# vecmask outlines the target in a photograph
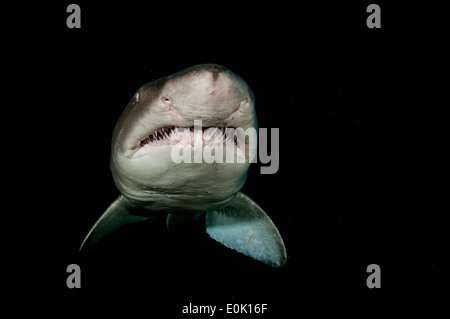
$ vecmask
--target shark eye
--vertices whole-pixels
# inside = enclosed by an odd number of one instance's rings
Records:
[[[161,99],[161,101],[165,104],[169,106],[172,106],[172,101],[167,97],[163,96]]]
[[[136,93],[134,99],[135,97],[136,102],[140,101],[139,100],[139,93]]]

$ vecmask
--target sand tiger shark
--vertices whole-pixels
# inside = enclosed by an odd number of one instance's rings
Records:
[[[145,84],[135,94],[119,118],[112,135],[110,166],[114,181],[121,194],[106,210],[89,232],[79,250],[126,224],[146,220],[158,214],[167,214],[167,227],[189,218],[199,219],[203,215],[206,231],[210,237],[228,247],[273,267],[282,267],[286,261],[286,252],[282,237],[268,215],[251,198],[240,191],[244,184],[252,157],[248,139],[234,138],[225,137],[225,131],[231,128],[257,128],[254,97],[250,88],[242,78],[222,65],[204,64],[191,67],[169,76]],[[194,138],[194,123],[201,119],[202,148],[207,148],[216,143],[222,143],[226,150],[242,161],[217,163],[173,162],[173,147],[189,147],[185,137]],[[190,152],[195,153],[195,148],[189,148]]]

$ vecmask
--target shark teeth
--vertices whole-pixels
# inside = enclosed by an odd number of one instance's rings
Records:
[[[182,128],[178,127],[165,127],[157,129],[146,138],[140,142],[140,146],[142,147],[148,144],[153,146],[174,145],[178,143],[182,143],[186,146],[190,144],[193,146],[195,139],[199,138],[198,134],[200,133],[199,129],[196,130],[192,127],[186,127]],[[234,128],[224,127],[202,127],[201,132],[201,136],[203,141],[203,146],[209,145],[230,143],[232,140],[236,146],[237,144],[237,136],[235,133]]]

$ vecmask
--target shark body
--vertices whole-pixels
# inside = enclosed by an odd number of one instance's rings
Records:
[[[286,252],[283,241],[277,229],[266,213],[251,199],[240,191],[245,181],[250,163],[256,150],[249,140],[236,133],[251,129],[258,129],[252,91],[243,79],[222,65],[204,64],[194,66],[164,78],[147,83],[138,90],[118,120],[113,133],[110,165],[114,181],[121,194],[107,209],[88,233],[80,248],[97,241],[109,233],[129,223],[142,221],[162,213],[168,214],[167,226],[187,219],[205,215],[206,232],[213,238],[226,246],[271,266],[282,267],[286,261]],[[217,153],[218,146],[224,147],[224,157],[230,152],[234,160],[210,163],[204,162],[177,163],[173,160],[174,148],[184,151],[195,157],[197,152],[208,151],[210,155],[213,147]],[[194,126],[194,122],[201,120],[202,126],[198,131]],[[233,135],[226,134],[232,129]],[[200,141],[200,148],[195,144]]]

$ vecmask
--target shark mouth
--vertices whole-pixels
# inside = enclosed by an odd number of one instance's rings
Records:
[[[164,127],[158,129],[150,134],[148,137],[140,141],[140,147],[143,147],[147,145],[152,146],[172,146],[177,144],[181,144],[184,146],[193,146],[201,142],[203,146],[212,146],[221,145],[232,146],[230,145],[238,146],[238,139],[234,127],[199,127],[194,129],[193,127]]]

